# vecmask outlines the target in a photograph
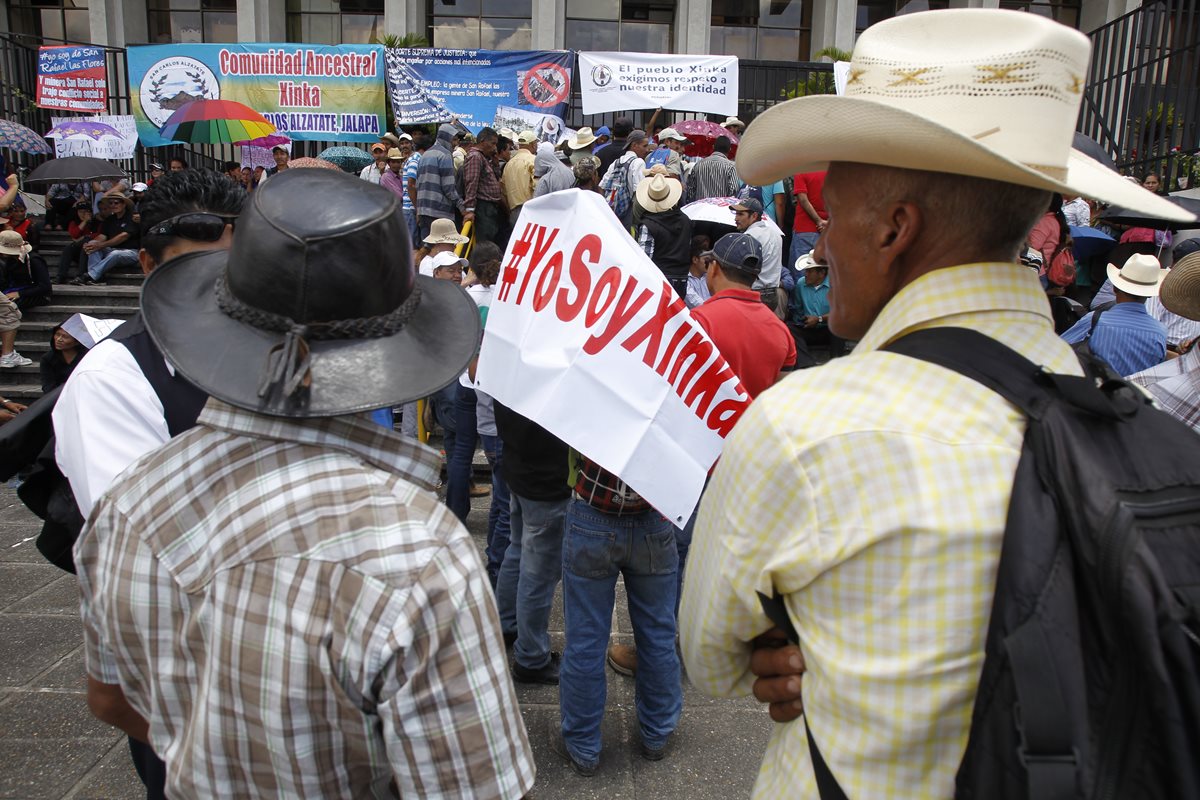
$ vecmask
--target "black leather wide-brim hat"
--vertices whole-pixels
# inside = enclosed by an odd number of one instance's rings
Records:
[[[203,391],[231,405],[266,415],[289,417],[327,417],[393,406],[430,395],[458,378],[478,350],[481,328],[477,306],[457,284],[416,275],[407,228],[398,197],[390,191],[340,172],[297,168],[281,172],[254,191],[236,224],[231,248],[173,260],[153,271],[142,286],[142,311],[146,326],[168,362]]]

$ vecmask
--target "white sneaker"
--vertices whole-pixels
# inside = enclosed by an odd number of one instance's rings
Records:
[[[0,368],[11,368],[21,366],[27,366],[32,364],[32,360],[22,356],[15,350],[5,355],[0,356]]]

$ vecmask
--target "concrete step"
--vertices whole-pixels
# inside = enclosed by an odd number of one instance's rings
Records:
[[[121,307],[136,306],[139,302],[141,286],[137,285],[116,284],[101,286],[79,286],[68,284],[55,285],[53,292],[53,300],[55,304],[77,306],[106,307]]]
[[[43,321],[51,321],[59,323],[78,313],[105,319],[130,319],[138,310],[138,306],[134,304],[118,306],[99,307],[89,303],[74,303],[70,304],[54,304],[35,307],[24,312],[23,317],[23,322]]]
[[[28,381],[18,384],[0,384],[0,393],[7,399],[14,400],[26,405],[31,403],[42,395],[40,379],[35,376],[32,381]],[[11,370],[3,369],[0,373],[5,373]]]

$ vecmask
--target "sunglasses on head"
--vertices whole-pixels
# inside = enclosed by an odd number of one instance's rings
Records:
[[[226,225],[234,226],[237,217],[205,212],[190,212],[169,218],[147,229],[146,236],[177,237],[196,241],[213,242],[219,240],[223,234]]]

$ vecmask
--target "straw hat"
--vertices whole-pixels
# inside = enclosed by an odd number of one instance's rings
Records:
[[[469,242],[469,238],[460,234],[453,220],[440,218],[432,221],[430,228],[430,233],[423,241],[426,245],[447,244],[461,244]]]
[[[1107,265],[1107,274],[1114,287],[1132,295],[1143,297],[1157,296],[1161,285],[1170,270],[1161,269],[1159,261],[1152,255],[1134,254],[1119,268],[1114,264]]]
[[[656,173],[643,179],[637,184],[636,195],[638,203],[647,211],[653,213],[667,211],[673,208],[678,204],[682,191],[682,185],[679,181],[667,178],[664,174]]]
[[[738,172],[747,183],[764,186],[788,174],[819,170],[837,160],[979,177],[1056,192],[1080,194],[1168,220],[1186,222],[1194,217],[1173,203],[1127,181],[1112,170],[1071,148],[1092,46],[1084,34],[1038,15],[997,9],[951,9],[900,15],[873,26],[862,33],[854,48],[845,96],[807,96],[773,106],[757,118],[740,142]]]
[[[386,158],[388,160],[404,160],[405,158],[401,151],[397,147],[393,147],[388,150]]]
[[[0,231],[0,254],[6,255],[17,256],[23,258],[32,250],[32,245],[26,243],[20,232],[9,230],[7,231]]]
[[[588,126],[584,126],[579,128],[574,135],[568,139],[568,146],[573,150],[577,150],[588,147],[595,143],[597,138],[594,134],[592,128]]]
[[[745,123],[741,120],[734,116],[730,116],[722,123],[722,127],[727,127],[734,126],[744,130],[745,128]]]
[[[1195,252],[1176,262],[1161,284],[1159,300],[1168,311],[1191,320],[1200,321],[1200,252]]]

